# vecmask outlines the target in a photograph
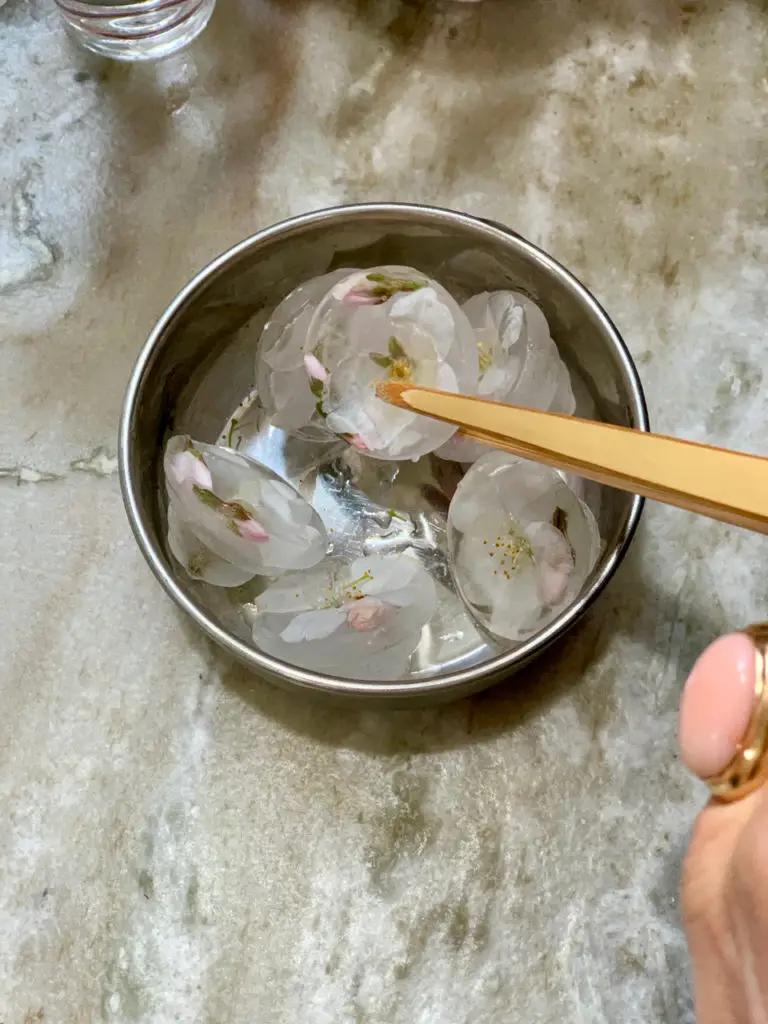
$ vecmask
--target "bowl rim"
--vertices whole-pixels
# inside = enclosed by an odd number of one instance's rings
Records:
[[[422,225],[461,225],[496,243],[513,244],[579,296],[589,306],[613,342],[629,388],[632,413],[640,430],[649,431],[648,410],[639,374],[623,338],[600,303],[574,275],[543,250],[503,224],[445,208],[392,201],[335,206],[295,216],[259,230],[211,260],[174,297],[156,323],[139,352],[127,386],[119,428],[118,449],[120,485],[127,516],[139,549],[166,593],[191,617],[207,636],[256,673],[278,684],[345,698],[404,699],[414,698],[447,700],[480,690],[519,670],[573,628],[610,581],[624,557],[635,534],[645,501],[635,494],[626,519],[599,573],[577,600],[534,637],[513,650],[470,667],[421,679],[382,681],[353,680],[301,669],[265,655],[234,636],[211,619],[205,608],[185,592],[166,567],[154,543],[139,499],[138,460],[132,460],[134,426],[138,413],[138,400],[157,351],[177,315],[228,265],[249,251],[256,251],[278,237],[285,237],[309,227],[351,218],[362,221],[388,215],[417,215]]]

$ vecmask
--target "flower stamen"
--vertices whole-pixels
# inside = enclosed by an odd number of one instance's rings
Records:
[[[489,347],[481,342],[477,342],[479,367],[481,373],[484,373],[493,365],[494,361],[493,353]]]
[[[388,354],[372,353],[368,356],[375,364],[387,370],[387,376],[390,381],[407,382],[411,380],[415,367],[415,363],[408,355],[403,346],[396,337],[392,336],[389,340],[388,347]]]

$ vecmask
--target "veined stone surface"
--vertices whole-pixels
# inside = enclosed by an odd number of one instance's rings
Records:
[[[591,287],[617,322],[641,368],[655,428],[765,453],[768,264],[766,214],[768,11],[758,0],[492,0],[476,5],[375,0],[222,0],[210,26],[191,50],[160,65],[126,66],[90,57],[68,43],[49,2],[12,0],[0,5],[0,650],[0,1020],[5,1024],[167,1024],[556,1024],[681,1024],[692,1021],[686,952],[677,905],[679,864],[704,788],[688,778],[676,755],[676,713],[682,682],[698,651],[721,630],[766,616],[764,539],[652,505],[630,556],[608,591],[567,641],[510,683],[447,708],[394,714],[330,710],[252,682],[195,634],[153,581],[128,532],[115,471],[115,435],[124,388],[139,346],[168,301],[202,264],[254,230],[297,212],[368,198],[431,202],[502,220],[553,253]]]

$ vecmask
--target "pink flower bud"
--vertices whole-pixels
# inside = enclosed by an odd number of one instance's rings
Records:
[[[350,606],[347,613],[347,624],[358,632],[370,632],[382,626],[388,617],[388,606],[377,600],[363,598]]]
[[[369,447],[360,434],[347,434],[343,436],[344,440],[361,452],[369,452]]]
[[[543,565],[540,569],[539,576],[542,601],[551,605],[556,605],[565,597],[570,575],[570,568],[564,569]]]
[[[382,298],[360,289],[352,289],[343,297],[342,302],[343,306],[355,308],[364,306],[377,305],[382,303]]]
[[[249,519],[247,520],[237,520],[237,527],[241,537],[248,540],[256,542],[264,542],[270,538],[261,524],[256,519]]]
[[[211,490],[213,485],[210,471],[203,461],[191,452],[187,450],[176,454],[171,461],[169,469],[175,483],[180,487],[186,485],[197,486],[205,490]]]
[[[308,354],[304,356],[304,365],[307,373],[310,379],[320,381],[325,384],[329,377],[328,371],[322,363],[312,354]]]

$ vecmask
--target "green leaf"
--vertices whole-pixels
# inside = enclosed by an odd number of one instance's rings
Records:
[[[392,360],[403,359],[407,358],[405,350],[399,341],[395,336],[389,338],[388,346],[388,350]]]
[[[398,292],[404,291],[411,292],[426,287],[427,281],[415,279],[401,279],[381,273],[372,273],[365,276],[368,280],[380,287],[371,290],[373,295],[390,297]]]
[[[322,401],[318,400],[316,403],[315,408],[317,413],[323,418],[327,418],[327,414],[323,408]]]
[[[323,382],[317,378],[312,378],[310,381],[310,390],[314,397],[318,399],[322,399],[324,392]]]
[[[392,361],[390,357],[379,353],[370,353],[369,358],[377,365],[385,369],[390,367]]]
[[[194,485],[193,491],[203,504],[229,519],[233,520],[246,521],[251,519],[251,515],[239,502],[235,501],[226,502],[218,497],[211,491]]]
[[[202,503],[211,508],[219,512],[223,503],[213,492],[194,484],[193,491]]]
[[[224,506],[225,514],[229,515],[235,519],[241,521],[247,521],[252,518],[251,514],[237,501],[232,501],[227,503],[222,503]]]

